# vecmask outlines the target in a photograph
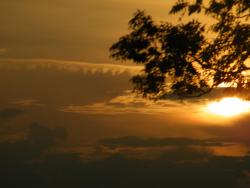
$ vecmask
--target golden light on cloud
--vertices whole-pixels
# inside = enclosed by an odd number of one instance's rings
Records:
[[[213,114],[226,117],[230,117],[238,115],[245,113],[250,112],[250,101],[245,101],[239,98],[235,97],[231,97],[227,98],[224,98],[217,102],[213,102],[209,104],[208,105],[206,109],[208,112]]]

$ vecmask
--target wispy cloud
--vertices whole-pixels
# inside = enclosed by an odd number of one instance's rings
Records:
[[[38,102],[40,101],[33,99],[21,99],[19,100],[15,100],[11,103],[13,104],[26,107],[37,106],[42,106],[44,105]]]
[[[85,74],[108,74],[116,76],[114,75],[128,74],[133,75],[139,72],[142,70],[142,66],[127,65],[117,64],[94,63],[87,62],[73,61],[54,60],[48,59],[47,59],[0,59],[0,68],[30,69],[34,69],[43,68],[60,70],[62,71],[81,72]]]
[[[177,101],[165,100],[153,101],[142,98],[137,96],[130,93],[130,91],[127,91],[124,95],[118,96],[106,102],[100,102],[89,105],[79,106],[68,106],[62,109],[62,111],[67,112],[85,114],[104,114],[108,115],[123,114],[133,114],[135,113],[152,115],[153,114],[172,113],[176,113],[181,110],[182,111],[183,111],[188,108],[189,108],[189,105],[185,105],[182,103]]]

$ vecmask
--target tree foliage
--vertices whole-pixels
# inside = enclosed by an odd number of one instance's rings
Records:
[[[182,97],[193,97],[200,96],[209,92],[222,83],[229,83],[239,88],[248,87],[247,78],[242,74],[250,68],[245,64],[250,57],[250,0],[209,0],[207,3],[202,0],[191,1],[187,0],[178,0],[170,11],[170,14],[180,14],[180,16],[198,14],[203,14],[214,19],[213,24],[204,23],[197,19],[194,19],[188,22],[173,24],[167,22],[155,23],[152,18],[143,11],[137,10],[132,18],[129,22],[130,33],[122,37],[114,44],[110,47],[111,57],[117,60],[129,60],[135,63],[145,65],[141,74],[135,76],[131,79],[135,87],[135,91],[140,93],[144,96],[158,98],[164,97],[167,94],[172,93]],[[209,38],[212,34],[213,38]]]

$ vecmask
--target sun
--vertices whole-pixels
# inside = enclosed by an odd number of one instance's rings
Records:
[[[250,111],[250,103],[249,101],[245,101],[239,98],[235,97],[232,97],[228,98],[224,98],[217,102],[213,102],[209,104],[208,103],[207,110],[208,112],[214,114],[221,116],[228,117],[239,115],[243,113],[246,113]]]

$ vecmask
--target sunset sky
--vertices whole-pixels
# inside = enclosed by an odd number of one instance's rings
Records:
[[[227,125],[234,126],[238,122],[234,119],[214,116],[206,109],[206,105],[214,98],[221,96],[221,92],[216,92],[201,100],[187,101],[161,101],[155,102],[139,98],[131,94],[132,86],[129,81],[132,75],[136,74],[143,68],[139,66],[134,66],[130,64],[115,62],[109,58],[109,47],[128,31],[127,23],[137,9],[146,10],[156,22],[165,21],[173,23],[179,23],[178,16],[168,14],[175,0],[139,0],[135,1],[129,0],[106,0],[102,1],[92,0],[45,0],[41,1],[25,0],[21,1],[15,0],[2,0],[0,8],[1,15],[0,38],[0,58],[1,84],[0,103],[3,109],[12,107],[32,113],[17,121],[24,126],[33,122],[38,122],[50,126],[60,123],[66,128],[69,123],[74,137],[71,141],[89,139],[100,139],[100,137],[130,135],[163,137],[168,136],[194,137],[200,138],[221,136],[219,132],[206,130],[208,125],[221,127]],[[82,124],[93,124],[94,128],[80,128],[83,132],[76,127]],[[199,16],[207,25],[211,24],[209,19],[204,16]],[[245,139],[248,135],[238,135],[237,139]],[[66,114],[70,115],[65,122],[62,117],[66,117]],[[4,130],[2,135],[9,136]],[[242,118],[248,118],[246,113]],[[115,127],[118,123],[122,127]],[[102,124],[102,128],[95,128]],[[185,16],[182,21],[188,20]],[[73,113],[77,118],[71,117]],[[181,114],[182,118],[176,118]],[[133,127],[127,126],[132,123]]]
[[[110,62],[108,49],[120,36],[126,33],[128,28],[127,23],[137,9],[146,10],[157,21],[163,20],[166,21],[176,22],[178,16],[170,16],[168,13],[175,0],[135,0],[105,0],[101,1],[95,0],[46,0],[40,1],[25,0],[21,1],[15,0],[2,0],[0,8],[1,13],[0,22],[1,20],[0,33],[0,58],[38,58],[68,60],[78,60],[90,62],[106,63]]]
[[[179,16],[169,14],[169,10],[176,0],[8,0],[1,0],[0,5],[0,151],[0,187],[4,187],[61,188],[76,188],[81,187],[96,188],[100,187],[111,188],[161,188],[165,187],[178,188],[190,187],[197,188],[239,188],[249,188],[250,176],[250,126],[250,103],[231,96],[225,100],[218,100],[227,96],[222,87],[203,97],[184,100],[180,100],[172,96],[166,99],[156,101],[143,98],[132,93],[131,77],[142,70],[142,65],[135,65],[130,62],[116,62],[109,58],[109,47],[128,31],[128,21],[137,9],[144,10],[157,22],[164,21],[179,23]],[[209,25],[212,21],[203,15],[198,17]],[[182,21],[189,19],[184,17]]]

